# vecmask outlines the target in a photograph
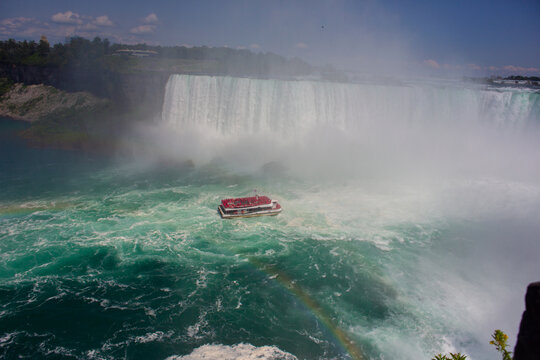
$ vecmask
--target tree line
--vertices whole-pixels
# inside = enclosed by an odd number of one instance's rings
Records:
[[[312,74],[313,69],[309,64],[297,58],[289,59],[269,52],[263,53],[257,53],[244,49],[235,49],[224,47],[213,47],[201,46],[197,47],[175,46],[153,46],[145,44],[130,45],[120,44],[111,44],[108,39],[95,38],[91,40],[80,37],[72,37],[64,43],[58,43],[51,46],[45,38],[38,41],[18,41],[11,39],[4,41],[0,41],[0,63],[16,65],[103,69],[114,70],[113,65],[119,61],[115,60],[111,61],[111,57],[130,57],[130,54],[122,54],[119,50],[127,49],[152,51],[151,56],[160,59],[178,59],[200,61],[213,61],[217,65],[211,70],[217,74],[265,76],[300,76]],[[138,61],[132,61],[125,64],[132,64]]]

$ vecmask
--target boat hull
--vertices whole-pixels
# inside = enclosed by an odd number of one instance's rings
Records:
[[[240,218],[256,217],[265,216],[273,216],[278,215],[282,211],[281,207],[276,209],[271,209],[258,211],[249,213],[247,211],[246,213],[230,214],[224,211],[222,205],[218,206],[218,211],[223,219]]]

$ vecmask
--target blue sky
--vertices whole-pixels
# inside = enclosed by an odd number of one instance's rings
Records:
[[[38,39],[43,33],[52,42],[62,41],[67,37],[77,35],[89,38],[99,36],[115,42],[169,45],[190,45],[225,46],[250,49],[254,51],[270,51],[286,56],[297,56],[315,64],[330,63],[342,68],[361,72],[391,74],[420,71],[429,74],[483,75],[492,74],[518,74],[540,75],[540,0],[420,0],[416,1],[396,0],[332,0],[322,1],[266,0],[221,1],[213,0],[185,1],[131,1],[1,0],[0,5],[0,39]]]

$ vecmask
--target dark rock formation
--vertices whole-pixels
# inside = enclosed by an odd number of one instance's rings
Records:
[[[121,108],[130,110],[137,109],[149,114],[160,115],[165,91],[165,86],[170,75],[168,71],[142,71],[126,73],[95,69],[77,69],[65,67],[17,65],[11,64],[0,64],[0,77],[8,78],[15,83],[22,83],[26,85],[45,84],[69,92],[87,91],[98,97],[110,99]]]
[[[288,168],[282,164],[278,162],[274,161],[270,161],[272,162],[265,163],[261,168],[263,175],[268,176],[282,176],[287,174],[288,172]]]
[[[111,98],[111,92],[112,88],[108,86],[108,82],[117,80],[112,72],[104,71],[99,71],[96,69],[72,69],[67,67],[22,65],[12,64],[0,64],[0,76],[9,78],[16,83],[21,83],[28,85],[45,84],[69,92],[86,91],[90,92],[99,97],[106,97]]]
[[[109,101],[98,98],[87,92],[68,93],[47,85],[30,85],[26,86],[21,83],[17,83],[12,88],[0,98],[0,116],[4,116],[23,121],[33,122],[49,118],[60,118],[72,116],[85,112],[92,112],[103,108],[108,105]]]
[[[157,72],[142,72],[126,74],[118,74],[118,80],[115,100],[129,108],[137,108],[139,112],[143,112],[147,115],[160,115],[162,109],[166,86],[170,73],[166,72]]]
[[[525,298],[525,310],[522,317],[517,341],[514,352],[514,360],[540,360],[540,282],[536,282],[529,284]]]

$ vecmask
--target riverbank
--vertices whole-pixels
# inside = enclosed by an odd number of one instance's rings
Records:
[[[109,101],[105,99],[99,98],[87,92],[76,92],[72,93],[63,91],[53,87],[41,84],[37,85],[25,85],[21,83],[16,83],[9,88],[0,98],[0,116],[7,117],[32,123],[41,120],[70,117],[80,113],[91,112],[104,108],[110,105]]]
[[[2,79],[2,93],[0,93],[0,116],[27,123],[31,125],[15,133],[31,147],[46,147],[71,150],[82,150],[92,152],[109,152],[113,150],[120,131],[123,115],[113,102],[107,99],[97,97],[87,92],[68,92],[60,90],[54,87],[41,84],[37,85],[25,85],[21,83],[12,84],[6,79]]]

